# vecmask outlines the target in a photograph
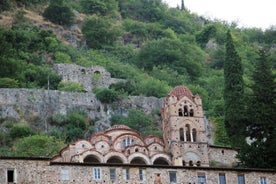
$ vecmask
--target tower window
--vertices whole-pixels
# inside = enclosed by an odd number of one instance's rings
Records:
[[[192,129],[193,142],[196,142],[197,136],[197,134],[196,129]]]
[[[189,141],[187,142],[191,141],[190,129],[190,125],[187,124],[185,127],[186,127],[186,141]]]
[[[184,109],[184,116],[188,116],[188,108],[185,104]]]
[[[184,132],[183,128],[180,128],[179,132],[180,140],[180,141],[184,141]]]
[[[193,117],[194,113],[193,109],[191,109],[190,112],[190,116]]]
[[[178,110],[179,116],[183,116],[183,113],[181,108]]]

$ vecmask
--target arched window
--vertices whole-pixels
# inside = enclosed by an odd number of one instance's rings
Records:
[[[201,166],[201,162],[199,161],[197,161],[196,165],[199,166]]]
[[[184,116],[188,116],[188,108],[185,104],[184,109]]]
[[[193,166],[193,161],[190,160],[189,162],[189,166]]]
[[[184,141],[184,132],[183,128],[180,128],[179,133],[180,141]]]
[[[181,108],[178,110],[179,116],[183,116],[183,113]]]
[[[190,109],[189,115],[192,117],[193,117],[194,113],[193,109]]]
[[[130,145],[132,144],[133,140],[134,139],[127,138],[123,140],[123,148],[125,148]]]
[[[196,142],[197,140],[197,133],[195,128],[193,129],[192,130],[193,142]]]
[[[185,127],[186,129],[186,141],[190,142],[191,140],[190,129],[190,125],[187,124]]]

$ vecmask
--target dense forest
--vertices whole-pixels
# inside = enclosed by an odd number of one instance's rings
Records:
[[[239,155],[243,166],[256,167],[276,167],[275,153],[276,149],[276,82],[275,78],[276,70],[276,28],[272,26],[264,31],[258,28],[239,28],[235,22],[231,23],[220,20],[210,20],[192,13],[184,7],[170,8],[160,0],[12,0],[1,0],[0,5],[0,19],[2,23],[0,29],[0,88],[21,88],[50,89],[79,92],[83,92],[82,85],[72,82],[61,82],[61,77],[53,71],[52,66],[57,63],[72,63],[87,67],[98,65],[106,68],[114,78],[123,78],[127,82],[120,82],[112,85],[107,89],[94,89],[93,91],[102,102],[109,103],[131,95],[163,97],[174,87],[178,85],[184,85],[190,88],[193,94],[200,94],[203,99],[203,105],[207,118],[216,125],[215,144],[219,145],[239,147],[241,151]],[[49,120],[53,124],[64,125],[62,134],[58,129],[47,134],[35,131],[26,123],[0,119],[0,151],[2,155],[37,156],[49,156],[54,153],[63,145],[93,131],[84,112],[72,112],[66,115],[58,115]],[[76,47],[65,43],[53,30],[32,24],[27,15],[29,11],[38,16],[42,16],[44,20],[68,30],[73,26],[78,26],[86,43]],[[134,117],[139,117],[145,121],[145,126],[152,125],[152,121],[149,116],[137,111],[132,111],[128,117],[113,116],[111,123],[126,123],[131,127],[136,128],[137,121]],[[12,25],[5,26],[5,19],[9,15],[12,19]],[[155,133],[160,134],[155,126],[148,132],[142,127],[145,133]],[[26,150],[27,145],[35,146]],[[79,15],[85,18],[80,21]],[[249,140],[245,141],[246,136]]]

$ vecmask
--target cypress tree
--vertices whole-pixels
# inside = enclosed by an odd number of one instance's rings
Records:
[[[276,168],[276,126],[276,97],[275,76],[273,76],[271,68],[272,66],[268,59],[267,53],[263,48],[259,52],[259,57],[258,61],[255,66],[255,70],[252,76],[253,81],[253,85],[251,87],[253,94],[250,98],[248,109],[248,115],[250,124],[248,124],[247,129],[247,134],[251,139],[251,143],[244,146],[241,150],[239,155],[240,159],[246,166],[251,167],[259,167]]]
[[[225,113],[225,124],[226,130],[233,143],[237,146],[240,142],[243,132],[245,128],[244,117],[244,89],[243,72],[241,60],[235,48],[232,37],[228,30],[226,40],[226,56],[224,66],[224,76],[225,84],[224,93],[224,97],[225,105],[224,103]]]
[[[181,10],[185,10],[184,1],[185,0],[181,0]]]

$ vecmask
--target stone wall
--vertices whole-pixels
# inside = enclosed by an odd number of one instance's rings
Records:
[[[205,176],[206,184],[219,184],[219,173],[225,174],[227,184],[237,184],[237,175],[243,175],[245,179],[246,184],[260,184],[260,177],[264,177],[266,179],[266,183],[273,184],[276,180],[276,170],[248,169],[212,168],[194,167],[151,166],[139,165],[106,165],[78,164],[50,163],[48,159],[6,158],[0,158],[0,183],[3,184],[7,183],[7,171],[13,171],[15,181],[12,183],[25,184],[43,183],[52,184],[70,184],[68,183],[97,184],[125,183],[138,184],[166,184],[170,183],[169,178],[170,173],[175,173],[176,179],[174,183],[183,184],[198,184],[198,175]],[[115,169],[115,180],[110,179],[110,169]],[[130,180],[125,180],[125,172],[127,168],[129,171]],[[95,179],[94,172],[95,168],[100,174],[99,179]],[[141,182],[139,173],[143,173],[144,180]]]
[[[126,116],[130,109],[134,109],[141,110],[148,114],[149,114],[154,110],[159,110],[163,101],[164,100],[153,97],[145,97],[133,96],[111,104],[103,104],[99,101],[98,101],[93,93],[74,93],[51,90],[22,89],[8,89],[0,88],[0,122],[8,119],[19,120],[25,120],[28,122],[32,122],[38,125],[42,128],[47,128],[47,119],[53,115],[58,113],[65,114],[69,111],[75,109],[82,110],[86,112],[91,120],[96,120],[96,131],[103,131],[110,127],[109,118],[114,114],[122,115]]]
[[[224,166],[231,167],[235,165],[238,161],[237,157],[236,159],[237,151],[235,150],[227,147],[213,146],[209,146],[209,150],[208,154],[210,162],[215,162],[212,164],[215,164],[217,166]]]
[[[77,82],[83,84],[85,92],[86,91],[90,93],[93,88],[98,87],[107,87],[112,84],[120,81],[124,81],[125,80],[121,79],[112,78],[109,72],[106,71],[106,69],[100,66],[95,66],[87,68],[73,64],[55,64],[54,67],[54,71],[61,75],[62,76],[62,80],[66,81],[70,81]]]

